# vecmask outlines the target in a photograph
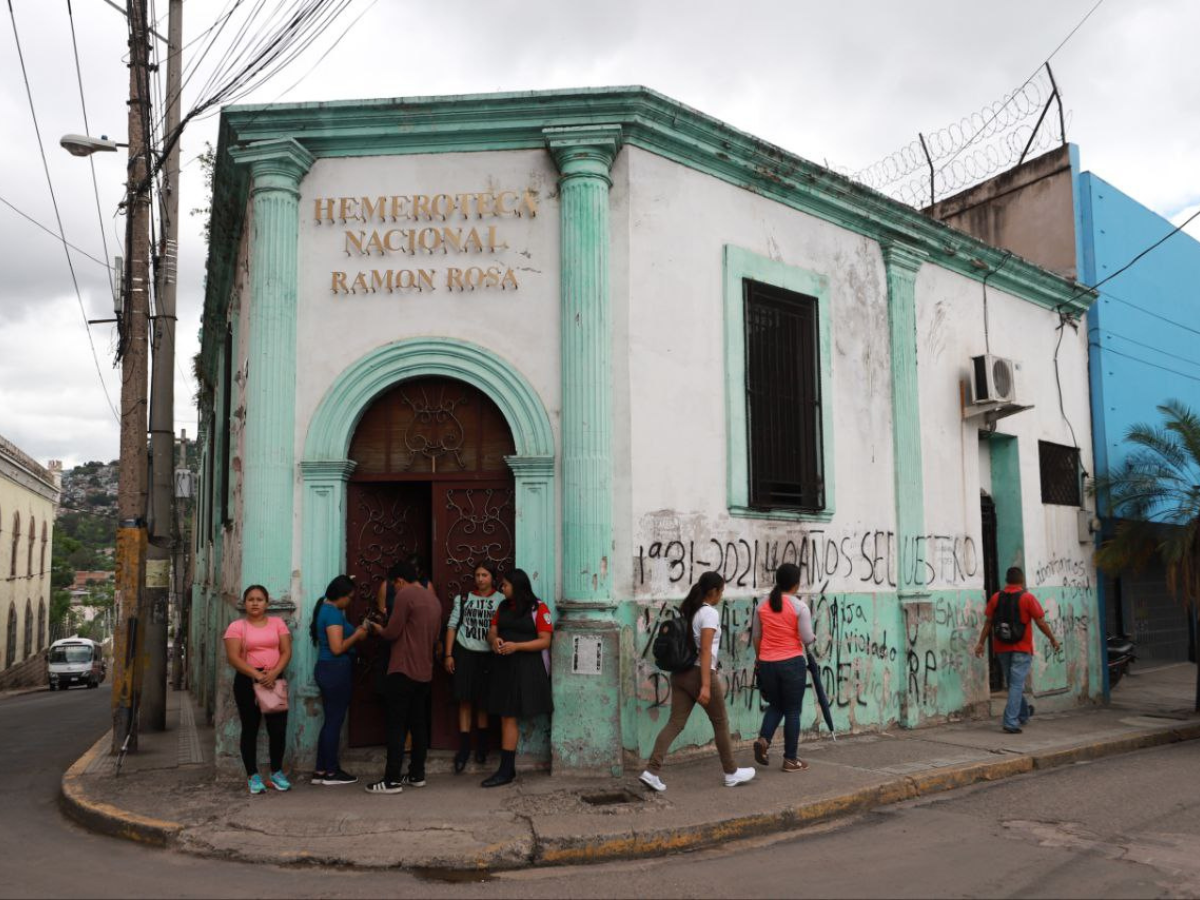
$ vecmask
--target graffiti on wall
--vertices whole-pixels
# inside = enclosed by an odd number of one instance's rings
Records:
[[[980,570],[980,557],[974,538],[969,535],[929,534],[899,538],[894,531],[875,529],[839,533],[813,528],[785,537],[724,536],[715,534],[684,538],[680,528],[664,529],[657,527],[652,532],[668,531],[674,534],[653,535],[637,546],[633,562],[634,593],[642,595],[679,594],[706,571],[719,572],[733,591],[769,589],[774,584],[774,572],[783,563],[793,563],[801,569],[801,587],[811,593],[830,580],[851,591],[893,590],[900,584],[919,586],[956,586],[975,578]]]

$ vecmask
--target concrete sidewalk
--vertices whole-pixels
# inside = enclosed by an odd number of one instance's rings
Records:
[[[801,743],[801,756],[811,763],[808,772],[785,774],[779,770],[782,734],[776,737],[770,769],[759,768],[755,781],[734,789],[724,788],[715,756],[667,766],[663,775],[669,789],[660,795],[641,787],[635,770],[620,780],[587,781],[523,773],[514,785],[489,791],[478,787],[484,773],[430,774],[428,786],[389,796],[368,796],[361,787],[380,773],[361,769],[359,785],[332,787],[310,785],[296,772],[291,793],[249,797],[243,781],[217,780],[211,756],[212,736],[186,694],[172,693],[167,733],[141,735],[141,748],[116,777],[107,734],[63,776],[63,804],[68,814],[94,830],[202,855],[241,860],[454,870],[502,869],[638,857],[694,848],[752,835],[793,829],[842,815],[976,783],[1158,745],[1200,737],[1200,718],[1191,714],[1196,669],[1186,664],[1128,675],[1115,692],[1111,707],[1035,716],[1023,735],[1005,735],[996,719]],[[738,752],[742,765],[753,765],[749,749]]]

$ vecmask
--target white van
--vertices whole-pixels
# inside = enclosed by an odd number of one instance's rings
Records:
[[[106,664],[104,659],[102,645],[87,638],[72,637],[57,641],[50,645],[48,660],[49,686],[51,690],[61,689],[66,690],[72,685],[85,684],[90,688],[97,688],[106,676]]]

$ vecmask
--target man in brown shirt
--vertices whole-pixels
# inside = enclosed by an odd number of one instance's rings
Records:
[[[400,562],[391,571],[395,593],[393,611],[386,626],[373,625],[376,633],[392,643],[385,687],[387,742],[387,762],[383,779],[367,786],[366,791],[373,793],[400,793],[404,786],[425,787],[428,724],[426,717],[434,665],[434,649],[442,628],[442,608],[436,596],[417,582],[417,572],[409,562]],[[407,775],[401,775],[406,738],[412,732],[412,751]]]

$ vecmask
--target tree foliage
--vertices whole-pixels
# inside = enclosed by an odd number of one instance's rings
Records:
[[[1114,535],[1096,553],[1096,563],[1108,572],[1140,568],[1157,556],[1166,568],[1169,590],[1189,606],[1200,606],[1200,418],[1185,404],[1172,399],[1157,407],[1164,419],[1161,425],[1140,424],[1130,427],[1125,440],[1134,447],[1119,469],[1097,480],[1093,489],[1111,515],[1121,520]]]

